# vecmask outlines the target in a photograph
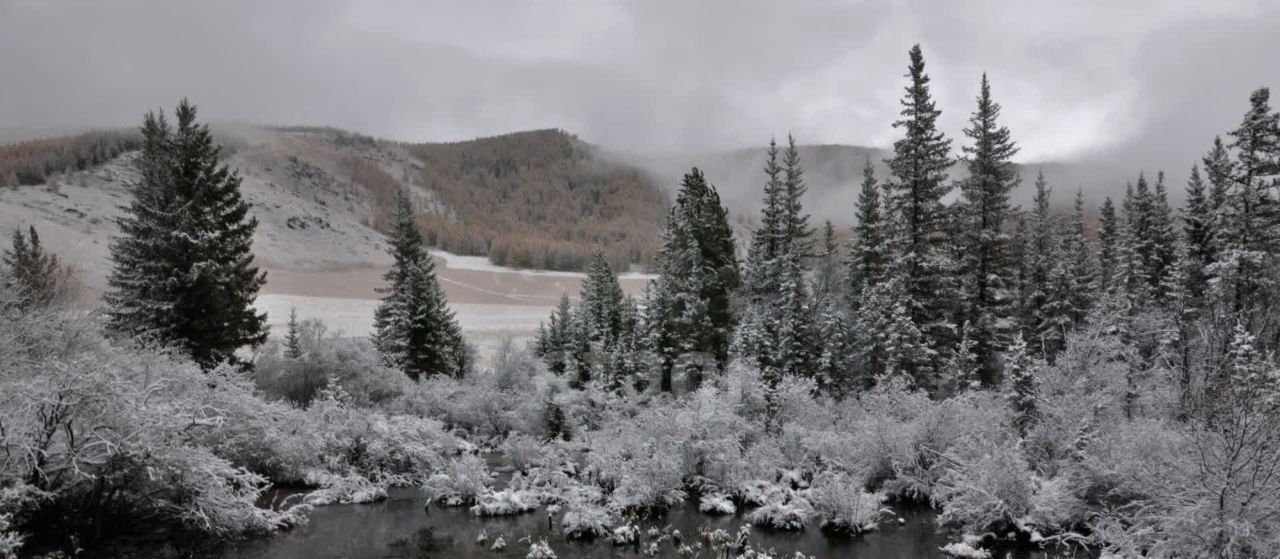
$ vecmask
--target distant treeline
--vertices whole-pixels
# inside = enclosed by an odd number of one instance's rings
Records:
[[[428,212],[419,219],[431,244],[459,254],[486,255],[498,265],[566,270],[583,270],[594,249],[602,247],[615,269],[650,264],[660,243],[660,232],[669,203],[666,194],[652,185],[639,170],[598,158],[589,145],[560,130],[540,130],[456,143],[405,146],[425,164],[421,184],[436,194],[448,212]],[[375,196],[385,208],[392,198],[389,193]],[[392,176],[371,180],[380,184]]]
[[[141,142],[141,135],[134,129],[93,131],[74,135],[32,140],[0,146],[0,186],[36,185],[45,183],[50,176],[60,173],[85,170],[108,161],[127,151],[139,149]]]

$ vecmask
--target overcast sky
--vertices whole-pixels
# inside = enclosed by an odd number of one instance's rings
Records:
[[[946,130],[957,135],[973,105],[980,73],[987,71],[1026,161],[1069,160],[1119,154],[1136,168],[1169,167],[1182,170],[1244,112],[1250,89],[1280,84],[1280,1],[1218,0],[944,1],[567,0],[375,1],[0,0],[0,129],[134,124],[148,107],[171,107],[179,96],[190,96],[207,119],[279,124],[326,124],[402,140],[456,140],[538,127],[560,127],[612,149],[654,151],[748,146],[792,130],[803,143],[890,144],[910,45],[922,43]]]

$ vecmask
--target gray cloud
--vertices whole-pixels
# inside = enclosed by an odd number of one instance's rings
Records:
[[[1252,87],[1280,84],[1280,67],[1270,60],[1280,48],[1280,8],[1264,0],[1115,2],[999,1],[960,2],[913,0],[882,2],[719,0],[693,2],[672,0],[440,1],[254,1],[122,0],[83,3],[68,0],[8,0],[0,2],[0,129],[133,124],[147,108],[167,107],[184,94],[197,102],[208,119],[272,123],[328,124],[404,140],[453,140],[534,127],[561,127],[614,149],[650,152],[741,147],[792,131],[804,142],[886,145],[892,141],[908,46],[923,44],[947,131],[957,135],[963,126],[981,73],[987,71],[1026,160],[1086,160],[1130,170],[1168,168],[1179,177],[1216,134],[1234,125]]]

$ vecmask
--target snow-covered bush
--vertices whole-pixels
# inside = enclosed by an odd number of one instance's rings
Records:
[[[816,476],[810,488],[806,493],[806,498],[813,508],[813,512],[824,530],[851,535],[858,535],[875,529],[881,517],[890,511],[883,506],[884,498],[882,494],[865,492],[860,481],[841,472],[827,471]]]
[[[513,433],[502,442],[499,448],[508,465],[517,470],[523,470],[529,467],[542,462],[546,453],[543,446],[550,443],[544,443],[532,436],[521,433]]]
[[[530,492],[508,489],[506,490],[485,492],[478,497],[475,505],[471,507],[471,513],[480,516],[507,516],[525,513],[536,509],[539,503],[538,497]]]
[[[116,523],[147,517],[151,522],[221,536],[268,532],[299,522],[303,508],[281,511],[261,510],[254,505],[268,480],[244,467],[269,459],[270,443],[242,443],[272,430],[267,426],[289,409],[257,398],[250,383],[228,366],[205,371],[188,360],[168,352],[124,345],[103,336],[97,319],[65,311],[46,310],[32,313],[0,312],[0,391],[6,398],[0,409],[0,455],[11,457],[0,461],[0,487],[12,489],[32,479],[41,490],[41,498],[27,507],[73,516],[88,510],[111,510]],[[263,456],[240,456],[243,449]]]
[[[256,352],[253,377],[257,387],[269,397],[286,399],[306,407],[330,382],[340,385],[356,405],[366,407],[387,402],[402,395],[412,383],[402,372],[385,366],[370,342],[363,338],[347,338],[327,333],[324,324],[316,320],[303,320],[299,324],[300,357],[287,357],[283,341],[275,338],[271,339]]]
[[[732,499],[727,495],[723,493],[715,493],[713,494],[705,494],[699,497],[699,511],[706,513],[731,515],[736,513],[737,509]]]
[[[315,472],[305,480],[310,484],[320,488],[307,494],[303,500],[307,505],[318,506],[337,504],[353,504],[370,503],[385,500],[387,496],[386,488],[376,484],[364,477],[352,475],[341,476]]]
[[[619,517],[614,506],[605,502],[602,494],[597,489],[586,487],[578,487],[566,492],[561,508],[564,512],[560,521],[563,534],[569,538],[583,539],[610,536],[612,527],[618,522]]]
[[[939,523],[958,528],[963,532],[980,533],[991,531],[1004,534],[1030,512],[1033,489],[1032,475],[1018,447],[1013,442],[969,441],[956,457],[946,459],[954,462],[953,467],[948,468],[936,488],[933,497],[942,508]]]
[[[0,514],[0,559],[14,559],[24,540],[22,535],[13,530],[11,523],[11,516],[8,514]]]
[[[484,460],[476,455],[468,454],[448,461],[441,471],[428,477],[423,484],[423,489],[431,501],[440,503],[446,506],[461,506],[474,504],[479,496],[489,492],[493,476],[489,471]]]
[[[557,555],[547,542],[543,539],[531,544],[529,551],[526,556],[526,559],[556,559]]]
[[[812,511],[807,502],[799,498],[792,498],[769,502],[750,512],[747,517],[750,522],[756,525],[779,530],[796,531],[804,529],[806,522]]]

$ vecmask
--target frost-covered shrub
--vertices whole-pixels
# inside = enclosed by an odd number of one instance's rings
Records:
[[[10,520],[10,515],[6,514],[0,514],[0,559],[15,559],[24,539],[23,536],[13,531]]]
[[[727,514],[731,515],[736,513],[737,509],[732,499],[727,495],[723,493],[717,493],[702,495],[699,499],[699,511],[706,513],[719,514]]]
[[[272,338],[257,351],[253,376],[256,386],[269,397],[286,399],[306,407],[331,381],[340,385],[356,405],[366,407],[387,402],[402,395],[412,383],[402,372],[385,366],[370,342],[364,338],[345,338],[327,333],[324,324],[316,320],[303,320],[299,325],[301,356],[296,358],[287,357],[282,340]]]
[[[934,499],[941,507],[940,523],[971,533],[995,532],[1004,533],[1030,512],[1033,489],[1032,475],[1018,447],[1013,443],[1000,444],[992,441],[973,441],[966,445],[953,467],[948,468],[936,488]]]
[[[806,493],[807,500],[812,506],[814,515],[820,522],[823,530],[853,535],[861,534],[875,529],[881,517],[890,511],[883,506],[884,498],[882,494],[865,492],[860,481],[843,473],[828,471],[816,476],[810,488]]]
[[[556,559],[557,555],[547,542],[543,539],[531,544],[529,551],[526,556],[526,559]]]
[[[990,552],[979,547],[981,541],[978,537],[970,535],[965,535],[960,542],[953,542],[939,548],[940,550],[950,556],[959,559],[988,559],[992,556]]]
[[[524,470],[531,466],[542,462],[546,453],[544,449],[544,443],[533,437],[522,433],[514,433],[505,439],[499,448],[508,464],[517,470]]]
[[[509,490],[491,491],[480,495],[471,509],[472,513],[479,516],[507,516],[525,513],[536,509],[539,503],[538,497],[531,492],[507,489]]]
[[[320,488],[305,495],[303,502],[309,505],[318,506],[337,504],[357,504],[377,502],[387,499],[386,488],[376,484],[361,476],[348,475],[342,476],[319,473],[317,472],[307,477],[307,483]]]
[[[440,472],[432,475],[423,483],[423,488],[430,500],[448,506],[461,506],[474,504],[479,496],[488,492],[493,478],[483,459],[474,455],[468,454],[449,461]]]
[[[747,518],[753,524],[778,530],[794,531],[803,530],[811,511],[807,503],[800,499],[789,499],[791,500],[769,502],[749,513]]]
[[[41,490],[41,497],[24,508],[75,519],[91,510],[111,510],[110,520],[123,523],[144,518],[155,524],[223,536],[268,532],[300,520],[301,507],[285,511],[260,510],[254,505],[267,480],[244,466],[267,460],[272,451],[268,442],[247,442],[273,430],[269,425],[289,408],[256,398],[251,384],[228,366],[205,371],[185,358],[166,352],[125,345],[102,336],[97,319],[64,312],[19,313],[6,311],[0,313],[0,390],[6,397],[0,409],[0,455],[11,457],[0,461],[0,487],[13,489],[32,479]],[[96,516],[79,525],[93,526]],[[247,459],[240,451],[261,455]]]
[[[614,506],[605,502],[603,496],[597,489],[588,487],[575,487],[564,494],[561,508],[564,512],[560,521],[563,534],[569,538],[583,539],[610,536],[612,527],[618,522],[619,516]]]
[[[497,389],[507,392],[528,392],[534,388],[534,377],[542,371],[542,363],[526,348],[518,348],[510,337],[503,337],[491,358],[489,371],[493,378],[493,384]]]

